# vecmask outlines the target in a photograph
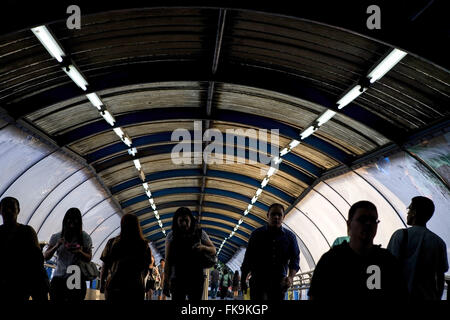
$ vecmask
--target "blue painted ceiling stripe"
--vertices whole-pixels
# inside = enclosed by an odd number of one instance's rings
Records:
[[[202,169],[181,169],[179,170],[170,170],[149,174],[147,176],[148,181],[155,181],[163,179],[184,177],[191,176],[202,177]],[[252,178],[244,175],[218,170],[208,170],[206,178],[213,177],[237,181],[253,186],[257,188],[260,187],[261,181]],[[138,178],[136,178],[114,186],[110,190],[113,195],[122,191],[142,184],[142,181]],[[275,187],[268,185],[264,188],[264,192],[268,192],[280,198],[289,203],[292,203],[295,199],[295,197],[291,197],[290,195]]]
[[[165,109],[156,109],[139,111],[116,116],[116,127],[122,126],[133,125],[145,122],[153,121],[177,119],[182,120],[195,119],[200,120],[204,118],[203,110],[200,108],[169,108]],[[291,138],[298,139],[300,133],[299,129],[288,125],[278,121],[261,116],[229,110],[216,110],[214,120],[224,121],[243,124],[266,129],[279,129],[280,134]],[[62,135],[61,138],[62,143],[69,144],[92,135],[98,134],[111,129],[109,125],[102,120],[100,120],[77,128]],[[338,148],[318,138],[308,140],[308,137],[305,143],[312,143],[314,147],[318,148],[342,163],[348,160],[347,154]]]

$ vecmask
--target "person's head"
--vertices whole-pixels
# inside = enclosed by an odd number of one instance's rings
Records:
[[[376,234],[377,230],[377,226],[379,222],[378,217],[377,209],[375,205],[368,201],[360,201],[353,204],[350,209],[348,215],[347,226],[348,234],[352,242],[356,243],[367,244],[373,244],[373,240]]]
[[[71,208],[69,209],[68,209],[63,219],[62,226],[62,236],[65,237],[70,236],[68,235],[81,237],[82,231],[82,216],[80,210],[77,208]]]
[[[160,264],[163,268],[165,265],[165,259],[163,258],[161,259],[160,260]]]
[[[129,213],[122,216],[121,221],[121,225],[120,240],[123,241],[145,241],[144,236],[143,238],[142,230],[139,223],[138,217],[133,214]]]
[[[191,211],[191,210],[185,207],[180,207],[175,211],[172,222],[172,230],[174,234],[193,234],[196,228],[196,220]]]
[[[277,228],[281,228],[283,219],[284,219],[284,206],[278,203],[273,203],[269,208],[267,214],[268,222],[268,226],[271,227]]]
[[[16,198],[10,197],[6,197],[1,200],[0,205],[0,212],[3,218],[3,223],[5,224],[16,223],[18,214],[20,211],[20,207],[19,202]]]
[[[234,274],[235,276],[239,276],[239,272],[237,269]]]
[[[428,221],[430,220],[433,215],[435,208],[433,201],[431,199],[421,196],[417,196],[411,199],[411,203],[408,208],[407,219],[407,225],[416,225],[425,226]]]

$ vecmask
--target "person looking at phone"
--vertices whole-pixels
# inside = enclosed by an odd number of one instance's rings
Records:
[[[70,289],[67,285],[67,278],[73,274],[67,272],[67,268],[72,265],[78,265],[81,260],[87,262],[91,261],[92,255],[92,241],[90,236],[82,230],[82,216],[80,210],[76,208],[70,208],[66,213],[63,219],[62,226],[62,231],[52,235],[44,255],[45,260],[51,259],[55,253],[57,254],[56,269],[50,285],[50,299],[59,302],[75,302],[84,300],[86,293],[86,281],[80,281],[81,286],[80,289]]]

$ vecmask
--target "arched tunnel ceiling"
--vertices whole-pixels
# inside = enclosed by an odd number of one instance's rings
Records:
[[[361,79],[393,47],[340,28],[298,18],[235,8],[164,8],[144,8],[102,12],[85,16],[81,30],[68,30],[64,21],[48,22],[47,26],[87,79],[89,92],[96,92],[116,119],[115,127],[122,127],[131,137],[165,229],[170,230],[174,210],[183,204],[201,217],[202,227],[207,230],[216,246],[232,231],[270,167],[262,162],[249,163],[252,152],[260,151],[247,140],[244,149],[232,146],[234,162],[243,161],[247,163],[213,164],[194,163],[181,165],[172,163],[171,152],[176,143],[170,138],[175,129],[184,128],[194,136],[194,121],[200,121],[204,130],[211,128],[221,131],[224,144],[219,154],[226,152],[226,129],[279,129],[279,140],[274,142],[270,134],[266,141],[281,150],[328,108],[339,113],[287,155],[240,228],[223,249],[221,258],[226,261],[247,241],[252,231],[265,223],[267,207],[276,201],[291,209],[322,178],[331,173],[346,169],[403,146],[425,133],[449,123],[450,76],[446,70],[413,55],[408,55],[385,76],[343,110],[337,110],[336,101],[347,90]],[[12,117],[35,128],[44,136],[80,156],[94,169],[100,180],[120,205],[122,213],[133,213],[139,216],[144,233],[160,252],[164,253],[164,236],[153,213],[126,145],[122,143],[79,88],[72,82],[29,29],[0,36],[0,106]],[[184,141],[187,146],[194,148],[195,141]]]

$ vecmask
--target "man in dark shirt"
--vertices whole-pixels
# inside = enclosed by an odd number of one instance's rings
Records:
[[[44,261],[35,230],[30,226],[17,223],[17,217],[20,210],[20,206],[18,200],[12,197],[5,197],[0,202],[0,212],[3,219],[3,223],[0,227],[0,250],[2,263],[0,265],[0,302],[11,301],[27,301],[31,295],[33,300],[44,301],[48,299],[47,295],[49,288],[48,278],[44,266]],[[11,266],[6,263],[7,260],[11,261]]]
[[[350,242],[345,242],[332,248],[321,257],[314,271],[308,294],[311,300],[344,300],[348,301],[355,300],[405,300],[407,296],[406,285],[402,279],[399,265],[396,259],[385,249],[372,243],[377,231],[378,217],[376,206],[368,201],[361,201],[356,203],[350,208],[347,224]]]
[[[283,300],[285,292],[293,284],[293,278],[299,269],[299,249],[295,235],[290,231],[282,227],[282,222],[284,218],[284,209],[281,204],[275,203],[270,206],[267,214],[268,220],[267,225],[256,230],[251,234],[248,245],[241,268],[242,273],[241,280],[241,288],[244,293],[247,288],[246,279],[248,274],[251,273],[250,284],[250,292],[251,300]]]

